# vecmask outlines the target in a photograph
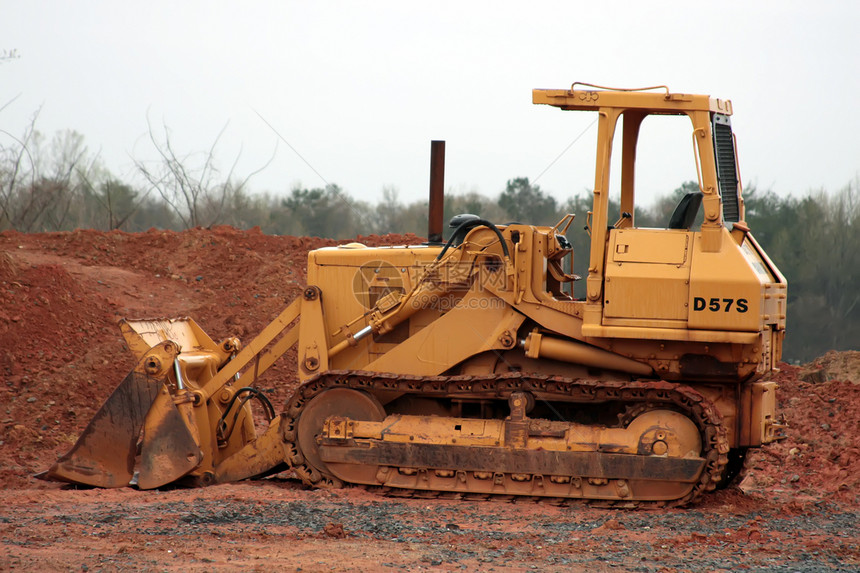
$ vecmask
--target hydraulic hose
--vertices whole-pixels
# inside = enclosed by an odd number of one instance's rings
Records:
[[[510,254],[505,240],[498,228],[491,222],[483,219],[471,219],[465,221],[458,226],[453,233],[438,256],[436,260],[440,260],[451,246],[461,230],[467,227],[484,226],[495,232],[501,244],[505,257],[510,259]]]

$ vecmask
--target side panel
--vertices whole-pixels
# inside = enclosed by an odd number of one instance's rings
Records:
[[[614,230],[610,235],[605,275],[603,325],[741,332],[759,332],[774,312],[768,312],[768,319],[763,319],[765,290],[772,279],[758,260],[753,249],[739,247],[726,230],[720,250],[713,252],[703,250],[701,233],[670,230],[642,229]]]
[[[322,314],[326,325],[313,329],[323,340],[307,340],[304,333],[299,342],[299,349],[330,348],[345,337],[342,327],[349,325],[349,330],[354,333],[367,325],[364,315],[379,298],[392,291],[408,292],[419,278],[426,264],[436,257],[440,248],[422,246],[369,248],[357,246],[342,246],[316,250],[309,253],[307,283],[321,289]],[[421,313],[403,325],[405,330],[402,334],[397,330],[369,343],[348,348],[331,359],[326,367],[336,369],[362,369],[380,355],[396,345],[401,338],[405,339],[416,326],[430,323],[440,313],[430,311],[435,317],[428,317]]]
[[[762,328],[761,312],[764,286],[768,281],[768,276],[759,275],[738,245],[724,228],[723,246],[718,252],[706,252],[702,247],[700,237],[696,235],[690,280],[689,315],[688,324],[691,329],[718,330],[740,332],[759,332]]]
[[[690,268],[689,246],[692,241],[692,233],[672,230],[630,229],[611,232],[605,274],[604,305],[604,325],[649,325],[642,321],[676,321],[672,324],[650,322],[651,326],[683,328],[687,317],[686,303],[688,299]]]

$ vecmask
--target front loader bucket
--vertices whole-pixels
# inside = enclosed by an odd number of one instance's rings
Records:
[[[153,436],[144,440],[144,450],[149,450],[149,455],[159,459],[157,477],[148,472],[145,478],[147,486],[156,487],[177,479],[195,467],[201,455],[197,447],[197,456],[188,457],[193,452],[186,440],[191,437],[169,395],[166,381],[178,352],[176,344],[166,340],[149,349],[102,406],[70,451],[59,459],[51,468],[37,477],[100,487],[127,487],[134,478],[138,444],[143,427],[162,427],[167,435],[155,431]],[[177,459],[163,465],[164,457],[151,453],[160,451],[159,443],[175,440],[185,454],[182,460]],[[163,405],[165,395],[170,403],[166,409]]]
[[[158,395],[154,401],[146,417],[142,443],[140,460],[137,467],[136,483],[140,489],[152,489],[171,483],[196,468],[204,458],[198,442],[189,430],[189,424],[194,427],[192,418],[185,421],[166,386],[162,385]],[[186,403],[182,410],[187,410],[190,404]]]
[[[296,299],[244,349],[237,338],[227,338],[216,344],[191,318],[162,318],[120,321],[120,327],[127,344],[138,360],[136,367],[115,390],[85,429],[75,445],[49,469],[35,477],[101,487],[136,486],[141,489],[157,488],[180,480],[192,486],[245,479],[275,471],[282,467],[286,458],[280,431],[280,418],[263,392],[253,386],[259,376],[296,343],[298,329],[289,327],[298,316],[302,299]],[[251,400],[258,402],[269,421],[269,428],[258,436],[254,417],[262,412],[252,410]]]
[[[120,320],[119,325],[122,333],[131,351],[139,358],[148,352],[150,348],[162,342],[170,340],[179,346],[180,351],[184,353],[195,351],[205,351],[217,353],[221,351],[218,345],[190,317],[181,318],[125,319]]]

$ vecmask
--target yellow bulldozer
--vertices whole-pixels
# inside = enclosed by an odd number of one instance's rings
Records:
[[[374,248],[355,243],[315,250],[308,254],[307,288],[246,347],[233,337],[216,344],[190,319],[124,320],[120,326],[138,364],[107,400],[71,450],[42,475],[46,478],[99,487],[156,488],[174,483],[198,485],[235,481],[289,470],[309,487],[361,484],[404,495],[518,496],[585,499],[614,505],[683,505],[733,480],[742,467],[746,450],[778,439],[783,422],[776,412],[775,383],[760,380],[776,368],[785,331],[787,282],[756,241],[746,223],[732,130],[730,101],[657,89],[619,90],[577,83],[567,90],[533,90],[533,103],[599,114],[593,208],[588,214],[590,249],[582,297],[574,296],[573,252],[566,235],[574,216],[569,214],[553,227],[516,223],[498,224],[470,214],[453,217],[449,239],[441,243],[441,208],[431,200],[431,241],[422,245]],[[642,120],[654,116],[685,116],[691,123],[699,189],[684,196],[664,228],[637,228],[634,213],[636,149]],[[279,413],[256,385],[265,371],[295,345],[299,386]],[[615,222],[609,212],[610,159],[620,123],[620,215]],[[698,230],[690,230],[700,209],[704,215]]]

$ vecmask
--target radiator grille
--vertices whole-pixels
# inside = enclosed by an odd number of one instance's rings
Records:
[[[740,218],[739,207],[737,169],[736,170],[734,143],[731,127],[726,116],[715,115],[713,127],[715,155],[719,188],[723,206],[723,220],[727,222],[737,222]]]

